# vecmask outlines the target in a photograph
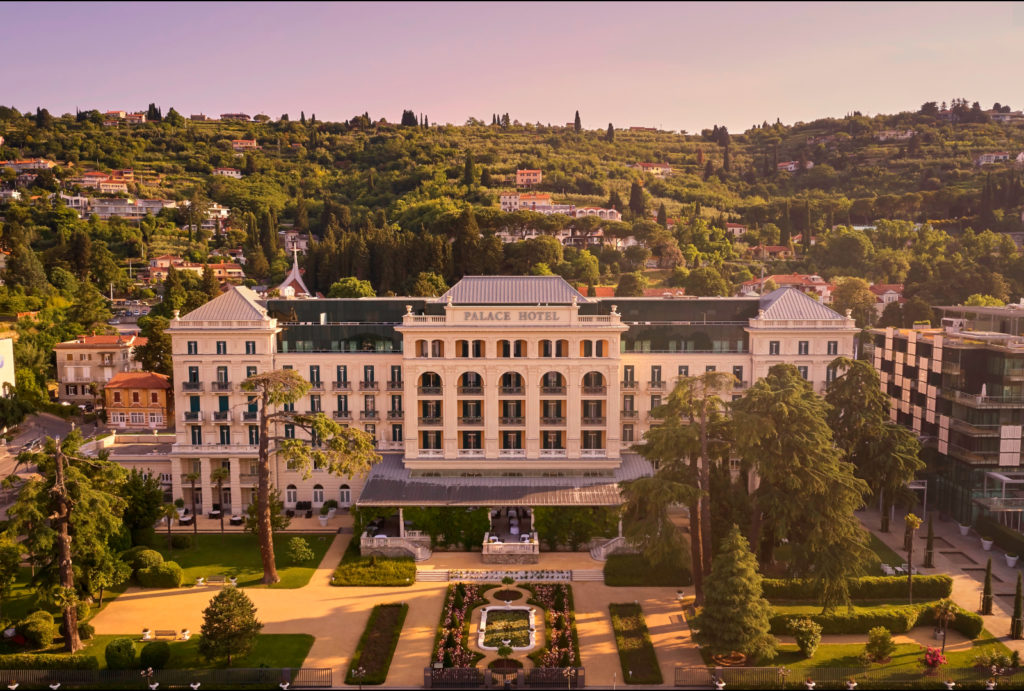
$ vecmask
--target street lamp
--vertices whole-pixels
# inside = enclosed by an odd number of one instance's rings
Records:
[[[573,680],[577,675],[577,669],[570,667],[568,667],[563,670],[563,673],[567,680],[567,689],[571,689]]]
[[[352,677],[357,681],[359,691],[362,691],[362,682],[366,674],[366,670],[361,666],[351,672]]]

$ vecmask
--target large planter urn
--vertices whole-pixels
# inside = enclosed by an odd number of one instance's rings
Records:
[[[968,536],[970,529],[970,525],[957,524],[961,535],[962,536]]]
[[[993,545],[993,540],[982,537],[981,540],[981,544],[984,551],[990,551]]]

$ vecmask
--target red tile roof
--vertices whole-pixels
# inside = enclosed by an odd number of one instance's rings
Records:
[[[75,340],[55,344],[53,348],[108,347],[122,347],[129,346],[138,347],[144,345],[148,342],[147,338],[138,336],[134,334],[118,334],[114,335],[78,335]]]
[[[162,374],[150,372],[122,372],[115,375],[105,386],[105,388],[130,388],[153,389],[170,389],[171,385],[168,376]]]

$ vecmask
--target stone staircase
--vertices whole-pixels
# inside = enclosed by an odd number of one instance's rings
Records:
[[[604,582],[604,577],[603,570],[595,569],[574,569],[572,572],[572,582]]]
[[[416,581],[421,582],[447,582],[449,579],[449,570],[441,569],[425,569],[417,568],[416,573]]]
[[[606,561],[609,555],[617,551],[624,551],[630,549],[624,537],[615,537],[593,547],[589,552],[592,559],[603,562]]]

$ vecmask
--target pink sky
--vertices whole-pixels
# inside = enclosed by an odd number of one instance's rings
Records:
[[[149,102],[184,113],[263,112],[275,118],[285,112],[339,121],[363,112],[397,122],[404,108],[426,113],[432,122],[464,123],[470,115],[488,121],[492,113],[508,112],[514,120],[557,124],[570,121],[578,108],[585,128],[639,125],[694,131],[720,123],[737,132],[763,120],[793,122],[861,111],[868,114],[916,109],[923,101],[964,97],[989,107],[996,101],[1024,108],[1019,69],[1024,65],[1024,3],[361,3],[346,4],[208,3],[4,3],[0,7],[5,64],[0,71],[0,102],[23,110],[42,105],[57,114],[81,109],[144,109]]]

